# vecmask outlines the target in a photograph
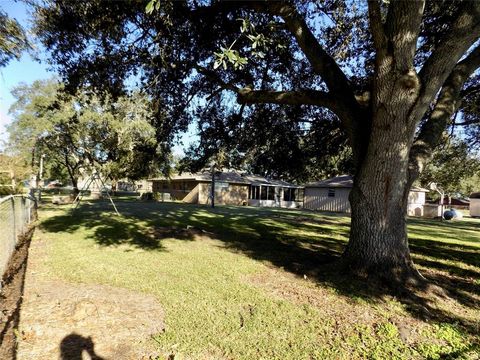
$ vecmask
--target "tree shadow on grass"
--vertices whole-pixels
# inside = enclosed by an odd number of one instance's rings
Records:
[[[193,234],[172,229],[169,231],[160,231],[154,227],[142,223],[138,217],[130,216],[119,216],[109,211],[110,209],[104,204],[100,203],[93,206],[83,205],[73,212],[71,211],[65,214],[50,217],[41,222],[40,227],[46,231],[54,233],[63,232],[71,233],[80,232],[87,232],[86,238],[92,239],[101,246],[109,246],[130,245],[145,250],[165,250],[161,240],[168,238],[173,238],[187,240],[193,240]]]
[[[463,306],[473,309],[479,307],[480,287],[469,277],[478,274],[480,262],[480,248],[472,245],[480,238],[469,230],[479,227],[474,223],[455,223],[452,229],[442,225],[439,230],[431,221],[411,220],[412,225],[422,227],[430,236],[442,238],[444,232],[461,230],[468,240],[460,243],[449,243],[442,241],[428,240],[416,235],[411,240],[411,248],[418,264],[424,267],[428,282],[421,284],[413,291],[392,292],[391,287],[364,279],[355,279],[342,273],[337,264],[348,239],[349,219],[338,215],[276,209],[265,209],[222,206],[214,209],[199,205],[146,202],[119,201],[117,205],[122,216],[117,218],[105,204],[96,203],[92,206],[81,206],[75,216],[62,215],[49,218],[42,222],[42,227],[51,232],[64,231],[73,232],[85,229],[93,231],[92,237],[97,243],[108,246],[126,243],[149,250],[163,250],[162,239],[194,240],[196,233],[201,232],[221,242],[223,247],[301,276],[306,275],[320,284],[335,288],[339,294],[351,298],[362,298],[372,301],[381,301],[387,295],[393,295],[406,305],[408,310],[413,316],[423,320],[461,324],[465,332],[477,335],[479,324],[450,311],[438,308],[426,291],[432,283],[443,288],[439,296],[451,297]]]

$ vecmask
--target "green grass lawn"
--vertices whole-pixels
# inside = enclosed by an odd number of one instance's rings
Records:
[[[238,207],[218,207],[213,210],[202,206],[120,200],[117,204],[122,216],[115,216],[106,202],[84,204],[72,217],[68,207],[45,206],[40,212],[40,226],[36,234],[48,242],[48,257],[45,270],[48,274],[72,282],[112,285],[154,295],[165,309],[166,331],[155,336],[155,344],[166,357],[172,354],[178,359],[333,359],[478,358],[480,321],[480,221],[474,220],[442,223],[413,218],[409,225],[413,257],[420,270],[432,284],[442,285],[443,290],[419,289],[404,297],[394,297],[381,288],[342,276],[332,264],[340,255],[348,238],[350,218],[331,214],[287,210]]]

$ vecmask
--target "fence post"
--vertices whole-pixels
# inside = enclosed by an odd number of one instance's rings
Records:
[[[30,205],[31,200],[30,199],[26,199],[28,200],[27,215],[27,220],[29,224],[31,220],[31,203]]]
[[[25,230],[29,224],[33,221],[36,214],[36,201],[30,198],[26,198],[21,195],[12,195],[0,199],[0,221],[2,232],[0,232],[0,290],[2,286],[1,279],[11,257],[15,250],[19,237],[25,233]]]
[[[15,207],[15,200],[13,196],[11,198],[12,210],[13,226],[13,230],[14,242],[16,245],[16,240],[17,236],[16,231],[16,224]]]

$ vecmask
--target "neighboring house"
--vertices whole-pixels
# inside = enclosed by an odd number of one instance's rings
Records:
[[[117,191],[134,192],[151,192],[151,182],[148,180],[137,180],[135,181],[127,179],[122,179],[117,181]]]
[[[468,199],[464,199],[456,197],[452,197],[448,195],[445,195],[444,200],[444,206],[467,209],[469,208],[470,202]],[[437,204],[440,204],[440,199],[437,200],[429,203]]]
[[[468,209],[470,204],[470,201],[467,199],[458,198],[446,196],[446,198],[445,202],[449,205],[462,208],[462,207]]]
[[[476,192],[478,193],[472,193],[470,196],[470,216],[475,217],[480,217],[480,192]]]
[[[141,180],[135,181],[136,191],[140,192],[141,193],[148,192],[152,192],[152,182],[149,180],[143,179],[145,180]]]
[[[303,188],[280,180],[272,180],[264,177],[235,172],[215,172],[215,203],[229,205],[242,205],[295,208],[302,207],[303,203]],[[151,179],[153,192],[159,194],[159,199],[182,201],[186,203],[205,204],[211,204],[211,188],[212,176],[210,172],[203,172],[194,174],[188,173],[176,175],[169,179],[163,178]]]
[[[326,211],[351,213],[351,209],[348,197],[353,185],[353,177],[346,175],[340,176],[304,185],[305,191],[304,207],[307,209]],[[425,203],[425,194],[428,190],[413,186],[409,194],[407,213],[411,216],[423,216],[423,206]]]
[[[441,203],[441,199],[434,201],[428,201],[424,206],[424,211],[423,216],[433,218],[440,217],[442,216],[442,212],[450,208],[462,210],[468,210],[470,206],[470,202],[468,199],[456,198],[445,195],[443,202],[443,207]]]

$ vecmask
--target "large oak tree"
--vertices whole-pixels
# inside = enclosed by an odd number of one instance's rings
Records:
[[[322,122],[324,108],[336,115],[352,149],[355,168],[354,186],[350,196],[352,212],[350,240],[343,256],[344,264],[355,272],[404,279],[415,273],[409,251],[405,217],[409,189],[428,161],[455,113],[461,109],[462,98],[474,97],[478,88],[475,76],[480,63],[480,1],[385,1],[373,0],[366,2],[342,0],[310,1],[249,1],[239,2],[203,1],[154,1],[145,9],[146,3],[139,1],[114,2],[95,0],[84,2],[57,0],[39,5],[36,10],[37,33],[52,54],[54,63],[72,88],[87,83],[91,86],[119,91],[128,80],[136,79],[149,93],[159,109],[169,114],[156,122],[157,136],[167,144],[196,117],[206,116],[205,112],[189,110],[224,106],[237,110],[237,121],[256,132],[255,113],[261,107],[299,107],[303,112],[302,118],[292,117],[291,122]]]

